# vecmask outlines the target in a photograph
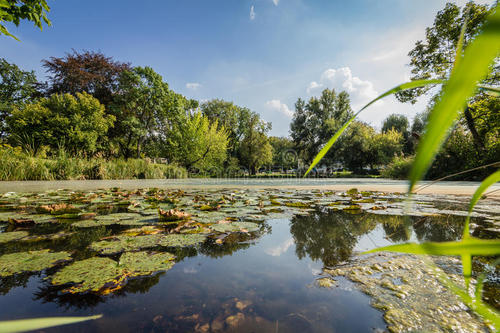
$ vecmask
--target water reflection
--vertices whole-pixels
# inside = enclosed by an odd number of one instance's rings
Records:
[[[367,236],[373,244],[371,247],[386,245],[384,242],[394,243],[414,241],[413,236],[420,242],[429,241],[448,241],[460,239],[463,231],[464,217],[448,216],[415,217],[380,215],[366,213],[352,214],[340,211],[318,210],[307,216],[294,216],[290,222],[290,231],[296,246],[296,254],[300,259],[308,256],[314,260],[321,260],[325,266],[334,266],[349,259],[352,255],[361,238]],[[378,232],[377,227],[381,227],[382,233]]]

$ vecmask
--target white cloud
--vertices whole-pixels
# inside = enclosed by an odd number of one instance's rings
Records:
[[[280,244],[274,247],[266,249],[265,252],[267,254],[273,256],[279,256],[284,253],[293,245],[294,245],[294,240],[291,238],[286,240]]]
[[[249,13],[250,20],[254,20],[256,15],[255,12],[253,4],[250,9],[250,15]]]
[[[316,94],[325,88],[334,89],[338,91],[345,90],[350,96],[353,107],[356,108],[376,97],[378,94],[372,82],[367,80],[363,80],[356,76],[353,76],[351,69],[348,67],[341,67],[343,68],[333,69],[331,68],[324,71],[321,76],[319,83],[315,81],[310,82],[310,83],[306,90],[308,94]]]
[[[279,0],[272,0],[275,6],[278,6],[279,2]]]
[[[276,99],[265,102],[267,103],[266,104],[266,105],[270,110],[278,112],[290,118],[293,117],[293,111],[289,109],[289,108],[285,103],[281,103],[281,101]]]
[[[192,90],[196,90],[200,88],[201,86],[201,84],[199,83],[193,82],[195,83],[186,83],[186,88]]]

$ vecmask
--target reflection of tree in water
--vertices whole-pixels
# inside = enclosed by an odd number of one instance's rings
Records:
[[[290,231],[294,239],[296,246],[296,254],[301,259],[307,255],[314,260],[321,260],[327,266],[332,266],[338,263],[346,260],[350,257],[359,237],[375,229],[376,223],[371,214],[361,214],[357,215],[336,211],[318,211],[312,212],[307,216],[295,216],[291,219],[290,226]]]
[[[6,295],[13,288],[17,287],[21,287],[26,288],[28,282],[31,276],[35,274],[31,273],[23,273],[21,274],[16,274],[11,276],[1,277],[0,280],[0,295]]]
[[[440,242],[441,241],[451,241],[461,239],[465,221],[465,217],[457,216],[430,216],[426,217],[419,217],[414,219],[413,228],[418,240],[421,242],[428,241]]]
[[[34,300],[40,300],[44,303],[54,303],[61,307],[68,309],[74,308],[79,309],[89,309],[95,307],[101,303],[105,303],[109,298],[125,297],[127,294],[146,293],[159,282],[160,276],[164,275],[166,272],[161,272],[152,276],[132,278],[128,280],[126,285],[121,289],[105,296],[93,293],[84,293],[78,294],[64,293],[61,291],[69,286],[54,286],[47,282],[34,293]]]
[[[411,218],[403,216],[387,215],[380,215],[376,217],[377,221],[382,223],[382,226],[386,235],[385,237],[395,243],[400,242],[407,242],[410,238],[410,227],[412,223]]]

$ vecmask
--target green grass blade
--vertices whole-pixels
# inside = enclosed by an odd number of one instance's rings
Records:
[[[401,91],[417,88],[429,85],[440,84],[444,83],[444,80],[435,79],[431,80],[417,80],[401,84],[389,90],[372,100],[364,106],[347,121],[332,137],[320,151],[316,156],[306,172],[304,177],[317,165],[330,149],[344,131],[345,131],[352,121],[354,121],[359,114],[368,107],[379,100],[383,98]]]
[[[475,206],[482,196],[485,191],[491,186],[496,183],[500,181],[500,169],[484,179],[473,195],[470,202],[469,207],[465,228],[464,229],[463,238],[468,238],[470,233],[469,228],[470,217],[473,210]]]
[[[500,316],[497,311],[486,304],[479,298],[479,300],[476,296],[471,297],[467,291],[463,289],[458,286],[440,269],[430,260],[426,260],[427,264],[431,267],[441,283],[454,293],[455,295],[459,296],[463,303],[478,314],[490,324],[491,324],[498,330],[500,327]]]
[[[460,241],[446,242],[428,242],[419,244],[415,243],[409,243],[392,245],[378,248],[365,252],[366,253],[371,253],[385,251],[406,253],[415,254],[444,255],[480,255],[484,256],[497,255],[500,253],[500,239],[490,240],[485,240],[472,237],[469,237]]]
[[[478,88],[483,91],[484,91],[489,94],[493,96],[500,96],[500,87],[491,86],[487,85],[478,85]]]
[[[0,333],[5,333],[22,332],[47,328],[57,326],[76,323],[90,320],[94,320],[102,317],[102,315],[94,315],[96,316],[80,317],[51,317],[43,318],[27,319],[7,321],[0,321]]]
[[[473,95],[477,88],[477,84],[487,76],[490,66],[499,53],[500,49],[500,11],[497,4],[497,10],[488,19],[484,26],[482,33],[475,38],[467,48],[463,58],[454,69],[449,79],[444,87],[442,96],[430,113],[429,120],[420,143],[419,143],[416,156],[410,172],[410,177],[409,192],[412,191],[417,181],[423,178],[434,158],[438,150],[444,141],[448,130],[456,119],[460,110],[465,106],[467,99]]]

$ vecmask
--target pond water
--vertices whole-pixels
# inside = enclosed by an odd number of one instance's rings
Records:
[[[418,196],[409,217],[402,216],[404,202],[396,195],[368,192],[341,193],[315,190],[220,190],[164,191],[160,190],[126,191],[116,189],[75,192],[68,190],[34,193],[6,193],[0,200],[0,320],[49,316],[80,316],[104,314],[99,320],[72,325],[71,330],[78,332],[184,332],[188,331],[213,332],[372,332],[394,330],[394,326],[388,326],[384,312],[372,306],[373,300],[347,276],[331,277],[324,271],[349,264],[364,251],[393,243],[456,240],[461,238],[466,204],[463,198],[430,196]],[[92,290],[81,286],[92,278],[84,271],[68,283],[56,283],[62,271],[80,262],[88,263],[88,270],[101,274],[98,266],[92,266],[91,258],[104,258],[125,269]],[[499,207],[495,200],[486,200],[479,205],[473,219],[474,235],[484,238],[497,238]],[[21,267],[14,269],[5,258],[44,250],[61,254],[61,259],[38,269]],[[168,266],[150,267],[135,275],[124,262],[126,253],[152,256],[168,252],[176,256]],[[485,299],[497,307],[495,295],[498,288],[498,272],[490,266]],[[202,237],[190,243],[165,243],[165,238],[173,235]],[[182,211],[191,217],[182,219],[162,218],[157,209],[173,214]],[[135,239],[154,239],[154,244],[136,244]],[[70,326],[43,330],[49,332],[67,331]]]

